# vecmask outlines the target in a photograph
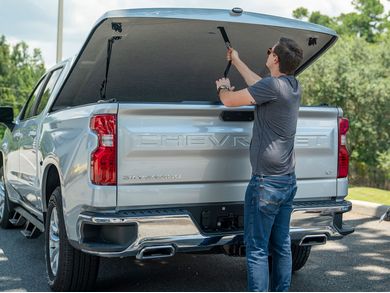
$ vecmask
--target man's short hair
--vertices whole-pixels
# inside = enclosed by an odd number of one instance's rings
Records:
[[[286,74],[293,75],[301,63],[303,58],[303,51],[299,45],[293,40],[283,37],[281,37],[278,43],[274,49],[274,53],[278,56],[279,60],[279,71]]]

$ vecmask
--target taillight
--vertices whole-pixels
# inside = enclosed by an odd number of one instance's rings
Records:
[[[338,151],[338,178],[348,177],[349,161],[349,154],[346,145],[346,135],[349,128],[349,122],[347,118],[340,118],[339,120]]]
[[[117,148],[117,130],[116,132],[117,119],[116,115],[110,114],[102,114],[100,115],[96,115],[91,118],[90,127],[98,136],[98,145],[91,155],[91,180],[93,184],[100,185],[117,185],[117,160],[116,156]]]

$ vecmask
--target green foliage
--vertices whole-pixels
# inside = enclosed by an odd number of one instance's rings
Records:
[[[0,36],[0,106],[12,106],[14,109],[14,114],[17,115],[31,92],[34,86],[45,71],[44,63],[39,49],[34,49],[31,55],[29,52],[28,45],[24,42],[20,42],[13,46],[9,45],[4,36]],[[3,135],[4,127],[0,125],[0,139]]]
[[[390,38],[376,44],[372,44],[360,38],[354,37],[342,37],[335,46],[307,70],[299,76],[303,89],[303,104],[319,104],[324,103],[341,107],[350,122],[350,130],[348,134],[348,147],[350,152],[352,166],[358,175],[369,173],[378,166],[383,166],[384,172],[387,165],[383,162],[389,157],[390,121],[390,71],[388,70],[390,62],[390,53],[388,49],[390,45]],[[382,153],[382,157],[377,155]]]
[[[388,177],[390,177],[390,148],[386,151],[382,152],[378,152],[378,160],[380,169],[385,172]]]
[[[348,195],[347,199],[350,200],[358,200],[371,202],[386,205],[390,205],[390,191],[379,189],[374,188],[358,187],[348,188]]]
[[[331,28],[336,30],[337,28],[337,24],[335,19],[330,17],[326,15],[321,14],[319,11],[315,11],[311,13],[305,8],[304,7],[300,7],[293,11],[293,17],[299,19],[304,20]]]
[[[390,57],[390,12],[385,13],[383,5],[377,0],[353,0],[352,3],[356,11],[334,17],[324,15],[317,11],[310,12],[305,8],[301,7],[293,11],[293,17],[300,19],[327,26],[337,31],[340,37],[336,45],[332,48],[312,66],[305,71],[300,77],[304,91],[303,96],[303,104],[319,104],[324,103],[341,107],[350,121],[350,130],[348,134],[348,146],[351,157],[351,175],[352,182],[373,186],[390,188],[390,146],[389,142],[390,130]]]
[[[335,17],[330,17],[326,15],[322,14],[318,11],[310,12],[305,8],[301,7],[293,11],[293,17],[329,27],[335,30],[340,34],[346,36],[357,36],[362,37],[367,41],[373,43],[381,40],[383,31],[390,27],[389,20],[389,13],[385,14],[383,5],[381,4],[380,0],[353,0],[352,3],[356,11]]]
[[[43,60],[39,49],[34,49],[32,55],[28,52],[28,45],[22,41],[13,46],[7,44],[5,37],[1,35],[0,40],[0,105],[5,106],[5,105],[14,107],[16,115],[19,112],[32,90],[34,86],[45,71]]]
[[[300,7],[296,9],[293,12],[293,17],[297,19],[302,19],[307,18],[309,17],[309,13],[308,9],[304,8],[305,7]]]
[[[369,42],[375,42],[380,35],[383,31],[384,26],[386,22],[386,16],[383,15],[384,11],[384,7],[379,0],[354,0],[352,2],[354,6],[358,13],[342,14],[338,19],[343,23],[342,27],[345,33],[349,33],[355,35],[359,35],[365,38]]]

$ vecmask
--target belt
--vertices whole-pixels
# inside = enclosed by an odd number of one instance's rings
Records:
[[[260,174],[252,173],[252,176],[263,177],[273,177],[288,176],[294,176],[295,174],[295,172],[291,172],[291,173],[284,174],[272,175]]]

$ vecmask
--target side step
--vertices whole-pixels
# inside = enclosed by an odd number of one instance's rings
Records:
[[[25,228],[21,231],[22,235],[29,239],[33,239],[38,237],[42,233],[35,225],[28,221],[27,222]]]
[[[14,212],[13,216],[10,220],[9,218],[9,222],[13,225],[17,227],[19,227],[23,226],[26,222],[25,218],[19,213],[15,211]]]
[[[15,217],[19,220],[15,220],[15,223],[21,222],[20,218],[24,218],[26,222],[24,230],[21,231],[22,235],[29,239],[36,238],[44,231],[44,224],[21,207],[16,207],[15,210],[15,215],[13,219],[9,220],[12,221]],[[17,217],[16,214],[20,214]]]

